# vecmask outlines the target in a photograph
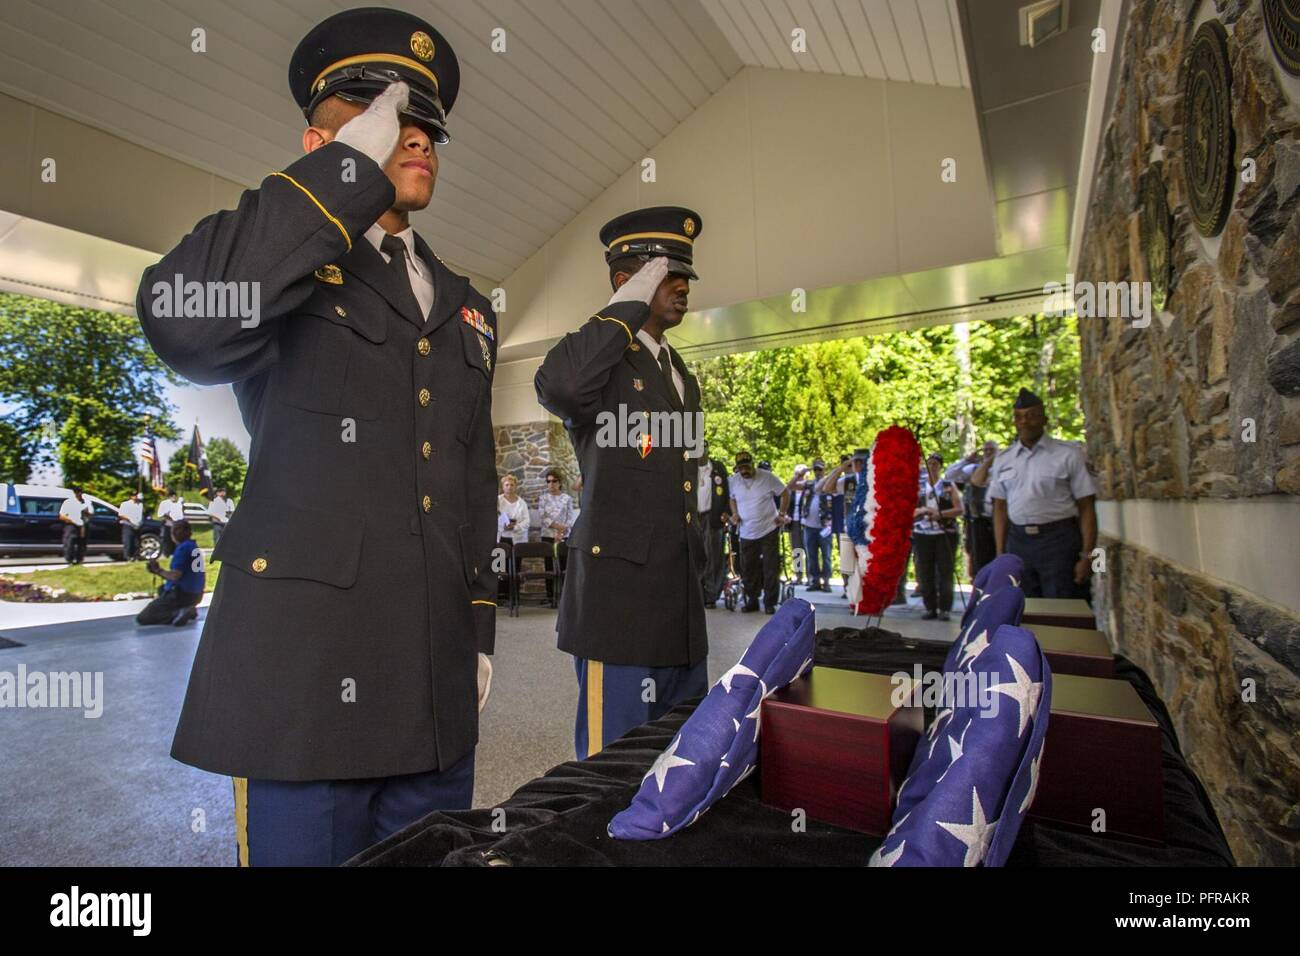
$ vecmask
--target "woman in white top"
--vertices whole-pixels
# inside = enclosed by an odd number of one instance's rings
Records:
[[[518,481],[511,475],[507,475],[501,479],[502,492],[498,499],[498,507],[500,534],[501,540],[509,540],[514,543],[522,543],[527,541],[530,522],[527,504],[517,493]]]

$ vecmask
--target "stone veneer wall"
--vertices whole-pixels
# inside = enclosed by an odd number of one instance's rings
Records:
[[[532,508],[536,508],[540,496],[545,490],[544,473],[551,467],[560,468],[564,477],[564,491],[579,500],[574,487],[578,474],[576,455],[564,426],[559,421],[542,421],[512,425],[496,426],[495,433],[498,480],[508,474],[514,475],[520,482],[520,493]],[[537,541],[536,529],[531,529],[530,538]]]
[[[1172,222],[1173,286],[1166,311],[1143,330],[1122,319],[1081,319],[1083,404],[1087,419],[1088,450],[1103,499],[1237,498],[1300,494],[1300,110],[1284,89],[1255,1],[1207,0],[1229,31],[1237,170],[1247,156],[1257,161],[1256,182],[1238,183],[1231,212],[1220,238],[1203,241],[1192,223],[1181,175],[1181,61],[1192,36],[1196,5],[1190,0],[1132,2],[1111,118],[1104,132],[1077,275],[1092,282],[1146,279],[1139,234],[1139,177],[1152,161],[1161,157]],[[1127,543],[1103,539],[1109,563],[1096,592],[1114,644],[1149,673],[1174,717],[1184,751],[1210,793],[1237,859],[1242,864],[1300,864],[1300,617],[1236,587],[1226,586]],[[1243,441],[1244,418],[1256,421],[1255,442]],[[1243,682],[1254,682],[1256,699],[1243,700]]]

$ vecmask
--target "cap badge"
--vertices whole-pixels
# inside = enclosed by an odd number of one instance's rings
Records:
[[[318,93],[324,89],[326,82],[322,76],[316,83],[314,88],[314,92]]]
[[[422,31],[417,31],[410,37],[410,46],[413,53],[422,61],[427,62],[433,59],[435,49],[434,44],[431,38],[427,34]]]
[[[696,230],[696,224],[693,218],[689,217],[684,220],[683,229],[687,237],[693,236]]]
[[[318,280],[329,284],[340,285],[344,282],[342,273],[340,267],[334,264],[328,264],[315,271],[314,275]]]
[[[644,387],[643,380],[639,378],[632,378],[632,384],[635,390],[639,391],[643,391]]]

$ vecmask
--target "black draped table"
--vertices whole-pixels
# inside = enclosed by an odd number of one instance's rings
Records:
[[[751,774],[693,825],[661,841],[622,841],[609,838],[605,828],[615,814],[627,807],[656,757],[664,750],[700,701],[680,705],[660,720],[636,728],[591,759],[564,763],[524,785],[497,808],[433,813],[356,856],[348,866],[621,865],[864,866],[882,838],[808,820],[805,832],[793,832],[791,816],[759,802],[759,773]],[[1225,866],[1234,862],[1205,790],[1182,756],[1171,720],[1148,677],[1127,659],[1116,657],[1116,676],[1131,682],[1162,728],[1166,845],[1150,847],[1087,833],[1080,833],[1025,819],[1008,866]],[[816,664],[885,674],[921,668],[940,671],[949,644],[911,639],[882,629],[838,628],[817,633]]]

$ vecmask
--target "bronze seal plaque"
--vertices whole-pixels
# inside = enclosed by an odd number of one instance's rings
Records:
[[[1277,60],[1284,70],[1292,75],[1300,76],[1300,0],[1263,0],[1263,14],[1270,42]]]
[[[1156,165],[1147,170],[1142,177],[1140,186],[1141,202],[1141,237],[1151,289],[1151,304],[1155,310],[1162,311],[1165,307],[1170,289],[1170,251],[1171,219],[1160,166]]]
[[[1235,179],[1231,114],[1231,89],[1226,30],[1218,20],[1211,20],[1202,24],[1195,33],[1184,64],[1183,91],[1183,137],[1182,164],[1193,220],[1203,236],[1212,237],[1222,230],[1232,198]]]

